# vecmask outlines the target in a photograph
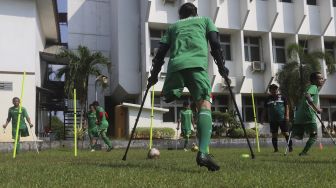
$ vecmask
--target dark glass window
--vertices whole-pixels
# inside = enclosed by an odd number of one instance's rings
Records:
[[[226,35],[222,34],[220,36],[220,41],[221,47],[224,52],[225,60],[232,60],[231,57],[231,48],[230,43],[231,45],[230,41],[231,41],[230,35]]]
[[[274,62],[277,63],[284,63],[286,62],[285,47],[285,40],[281,39],[273,39],[273,50]]]
[[[315,0],[307,0],[307,5],[317,5],[317,1]]]
[[[261,61],[261,53],[260,38],[258,37],[244,37],[244,41],[245,59],[247,61]]]
[[[155,55],[158,49],[160,40],[161,40],[161,38],[164,34],[165,31],[164,30],[150,29],[150,55],[153,56]],[[169,57],[170,55],[170,50],[169,50],[166,55],[166,57]]]

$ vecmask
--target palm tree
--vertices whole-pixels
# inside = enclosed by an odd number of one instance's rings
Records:
[[[87,47],[83,46],[78,46],[78,49],[75,51],[65,49],[57,56],[60,58],[66,59],[67,65],[62,68],[58,70],[57,78],[61,78],[65,74],[65,79],[64,92],[69,95],[67,96],[73,99],[73,90],[76,89],[78,98],[79,99],[81,115],[80,120],[80,127],[82,127],[84,109],[86,109],[88,89],[88,80],[90,75],[94,75],[96,76],[101,75],[101,70],[97,67],[100,65],[109,65],[108,59],[100,52],[96,52],[92,53]]]
[[[288,61],[278,73],[277,72],[276,79],[280,86],[280,90],[283,95],[287,96],[289,103],[291,111],[298,102],[304,92],[305,89],[309,83],[309,78],[311,73],[321,70],[320,60],[325,59],[328,69],[328,73],[331,74],[335,72],[335,61],[333,57],[328,53],[324,53],[320,51],[315,51],[310,53],[306,53],[302,47],[297,44],[291,44],[287,49],[287,53],[289,57]]]

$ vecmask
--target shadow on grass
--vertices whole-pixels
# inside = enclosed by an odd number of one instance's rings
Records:
[[[260,161],[270,162],[283,163],[296,164],[300,163],[301,164],[333,164],[331,165],[335,164],[335,160],[333,161],[327,161],[323,160],[325,161],[319,160],[312,160],[306,159],[308,160],[303,160],[303,157],[302,160],[276,160],[272,159],[274,160],[264,159]]]
[[[148,169],[158,171],[156,170],[168,171],[166,170],[172,171],[188,173],[192,173],[196,174],[203,173],[200,170],[200,167],[196,166],[193,166],[195,167],[191,169],[179,168],[178,166],[174,166],[170,165],[166,166],[154,164],[147,163],[138,164],[134,164],[126,162],[112,163],[102,163],[98,164],[93,162],[83,161],[74,161],[70,164],[77,165],[88,166],[92,166],[108,168],[112,168],[125,169],[129,168],[138,169]],[[204,166],[202,169],[207,171],[207,170]]]

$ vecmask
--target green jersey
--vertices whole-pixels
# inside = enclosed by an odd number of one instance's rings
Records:
[[[184,19],[182,19],[171,25],[169,27],[164,36],[162,37],[160,42],[170,45],[170,59],[168,65],[168,73],[175,72],[183,69],[200,67],[207,71],[208,69],[208,52],[207,33],[211,31],[219,32],[210,18],[196,16],[198,17],[191,17]]]
[[[316,116],[314,110],[309,106],[308,102],[305,97],[304,95],[303,97],[300,101],[298,108],[295,114],[295,118],[294,123],[297,124],[301,124],[316,123]],[[313,100],[313,102],[316,106],[318,103],[319,96],[318,93],[318,87],[315,85],[311,85],[307,87],[306,93],[310,94]]]
[[[188,109],[184,109],[180,111],[181,128],[183,130],[191,131],[189,130],[191,130],[192,120],[192,110]]]
[[[7,121],[13,120],[12,121],[12,130],[16,130],[17,123],[18,119],[19,111],[19,107],[16,107],[14,106],[10,108],[9,107]],[[25,108],[23,107],[22,106],[21,118],[20,122],[19,129],[23,129],[27,127],[26,126],[25,118],[27,118],[29,117],[27,112]]]
[[[96,115],[97,119],[101,120],[100,121],[100,124],[98,125],[100,129],[108,128],[109,125],[107,119],[106,120],[106,115],[105,111],[102,107],[98,106],[96,110]]]
[[[88,128],[89,130],[95,128],[96,128],[96,123],[97,119],[96,117],[96,113],[92,112],[89,112],[87,115],[88,124]]]
[[[277,94],[279,95],[273,96],[271,95],[266,99],[264,107],[267,109],[268,113],[269,121],[272,122],[276,122],[285,121],[285,116],[287,103],[287,99],[281,95]]]

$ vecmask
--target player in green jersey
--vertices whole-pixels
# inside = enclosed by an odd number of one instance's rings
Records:
[[[298,106],[296,113],[295,111],[295,116],[293,128],[292,132],[293,138],[302,140],[305,132],[309,134],[309,138],[303,150],[299,155],[301,156],[305,156],[311,147],[315,142],[317,138],[317,132],[316,113],[320,114],[323,111],[317,106],[319,98],[319,89],[324,83],[324,79],[320,72],[315,72],[310,75],[310,80],[311,84],[307,88],[305,94],[301,99]]]
[[[86,124],[88,129],[88,133],[90,140],[91,152],[94,152],[95,150],[96,143],[97,141],[98,136],[99,138],[98,130],[96,122],[97,122],[96,113],[96,111],[93,104],[90,104],[89,107],[90,111],[87,113],[86,117],[87,119],[85,123]]]
[[[185,140],[184,145],[184,150],[188,152],[187,147],[189,142],[189,138],[191,135],[191,125],[195,129],[193,117],[193,113],[189,106],[189,104],[188,102],[184,102],[183,105],[184,108],[180,111],[177,128],[178,131],[181,123],[181,133]]]
[[[12,121],[12,139],[15,139],[17,126],[19,111],[20,100],[18,97],[14,97],[12,100],[14,106],[10,107],[8,111],[8,114],[6,122],[3,126],[4,130],[6,128],[10,121]],[[30,128],[34,127],[33,126],[29,117],[27,111],[23,106],[21,110],[21,115],[19,129],[19,134],[18,138],[17,147],[16,151],[18,152],[20,149],[20,137],[25,137],[29,136],[29,131],[26,125],[25,119],[29,124]]]
[[[104,141],[104,142],[108,147],[107,152],[111,151],[113,149],[112,144],[110,140],[107,136],[106,134],[109,126],[109,124],[106,118],[107,118],[107,114],[103,108],[99,105],[98,101],[94,101],[93,104],[94,108],[95,108],[97,120],[96,124],[98,125],[98,132],[100,136],[101,136]]]
[[[217,64],[219,73],[223,76],[227,76],[229,72],[225,65],[224,58],[219,41],[218,30],[211,19],[206,17],[197,16],[197,8],[191,3],[185,3],[180,7],[179,12],[180,20],[175,23],[170,25],[165,34],[161,39],[159,48],[154,58],[150,76],[148,79],[148,86],[154,85],[158,80],[158,75],[164,62],[165,55],[170,48],[170,57],[168,65],[167,73],[162,92],[166,102],[170,102],[181,97],[183,88],[187,87],[193,99],[197,103],[198,113],[197,130],[199,137],[200,150],[197,154],[196,159],[196,163],[200,166],[205,166],[211,171],[218,171],[220,168],[208,153],[208,147],[210,143],[212,128],[212,122],[210,96],[211,88],[208,73],[208,41],[211,48],[211,53]]]

